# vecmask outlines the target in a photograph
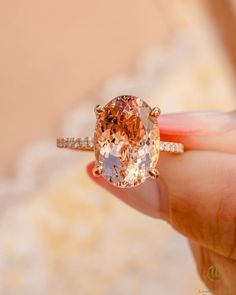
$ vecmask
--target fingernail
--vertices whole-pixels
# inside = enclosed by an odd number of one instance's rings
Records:
[[[230,113],[216,112],[210,112],[204,111],[206,112],[194,112],[178,113],[168,114],[160,116],[159,120],[159,124],[161,132],[161,134],[166,135],[182,135],[184,136],[193,134],[202,134],[212,132],[217,132],[225,130],[231,126],[232,128],[232,121]]]
[[[98,177],[93,176],[92,171],[94,165],[94,161],[87,166],[87,170],[88,174],[93,181],[118,198],[132,207],[140,211],[145,214],[153,217],[162,219],[168,221],[168,201],[165,187],[160,179],[148,179],[143,183],[137,187],[124,189],[125,188],[118,188],[108,183],[102,176]]]

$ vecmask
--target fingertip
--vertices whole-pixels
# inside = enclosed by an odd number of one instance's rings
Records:
[[[102,176],[98,177],[93,175],[93,170],[95,163],[94,161],[88,164],[86,168],[88,174],[91,179],[97,184],[118,198],[132,207],[143,213],[152,217],[159,218],[167,221],[168,219],[166,205],[166,198],[165,194],[161,193],[160,181],[151,179],[147,179],[144,183],[136,187],[130,188],[119,188],[107,182]]]
[[[114,191],[112,190],[114,187],[112,185],[105,181],[103,177],[101,176],[95,176],[93,173],[93,169],[95,165],[95,161],[93,161],[89,163],[86,168],[87,172],[87,173],[92,180],[96,183],[109,191]]]
[[[91,178],[93,179],[94,177],[92,170],[93,170],[95,163],[93,160],[92,162],[91,162],[86,166],[86,170],[88,174],[90,177]]]

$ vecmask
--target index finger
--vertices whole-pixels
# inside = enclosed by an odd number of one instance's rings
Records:
[[[202,150],[217,151],[231,153],[236,153],[236,132],[236,111],[232,112],[199,112],[179,113],[163,115],[159,117],[159,124],[161,132],[161,140],[166,141],[182,142],[185,146],[185,150]]]

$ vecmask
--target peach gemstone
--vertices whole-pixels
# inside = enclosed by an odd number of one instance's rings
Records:
[[[133,96],[119,96],[110,101],[104,108],[104,112],[98,115],[94,137],[95,153],[96,161],[102,165],[102,175],[107,181],[115,186],[124,188],[138,185],[145,181],[149,175],[149,170],[156,167],[158,161],[160,141],[159,128],[156,122],[151,121],[149,114],[151,110],[150,106],[140,98]]]

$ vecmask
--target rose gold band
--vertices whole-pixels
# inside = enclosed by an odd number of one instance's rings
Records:
[[[60,148],[64,148],[82,151],[94,151],[94,146],[93,139],[90,137],[84,137],[86,138],[78,137],[60,137],[58,138],[57,139],[57,147]],[[184,151],[184,146],[182,143],[170,142],[165,142],[161,141],[160,144],[160,151],[164,152],[179,153],[183,153]]]

